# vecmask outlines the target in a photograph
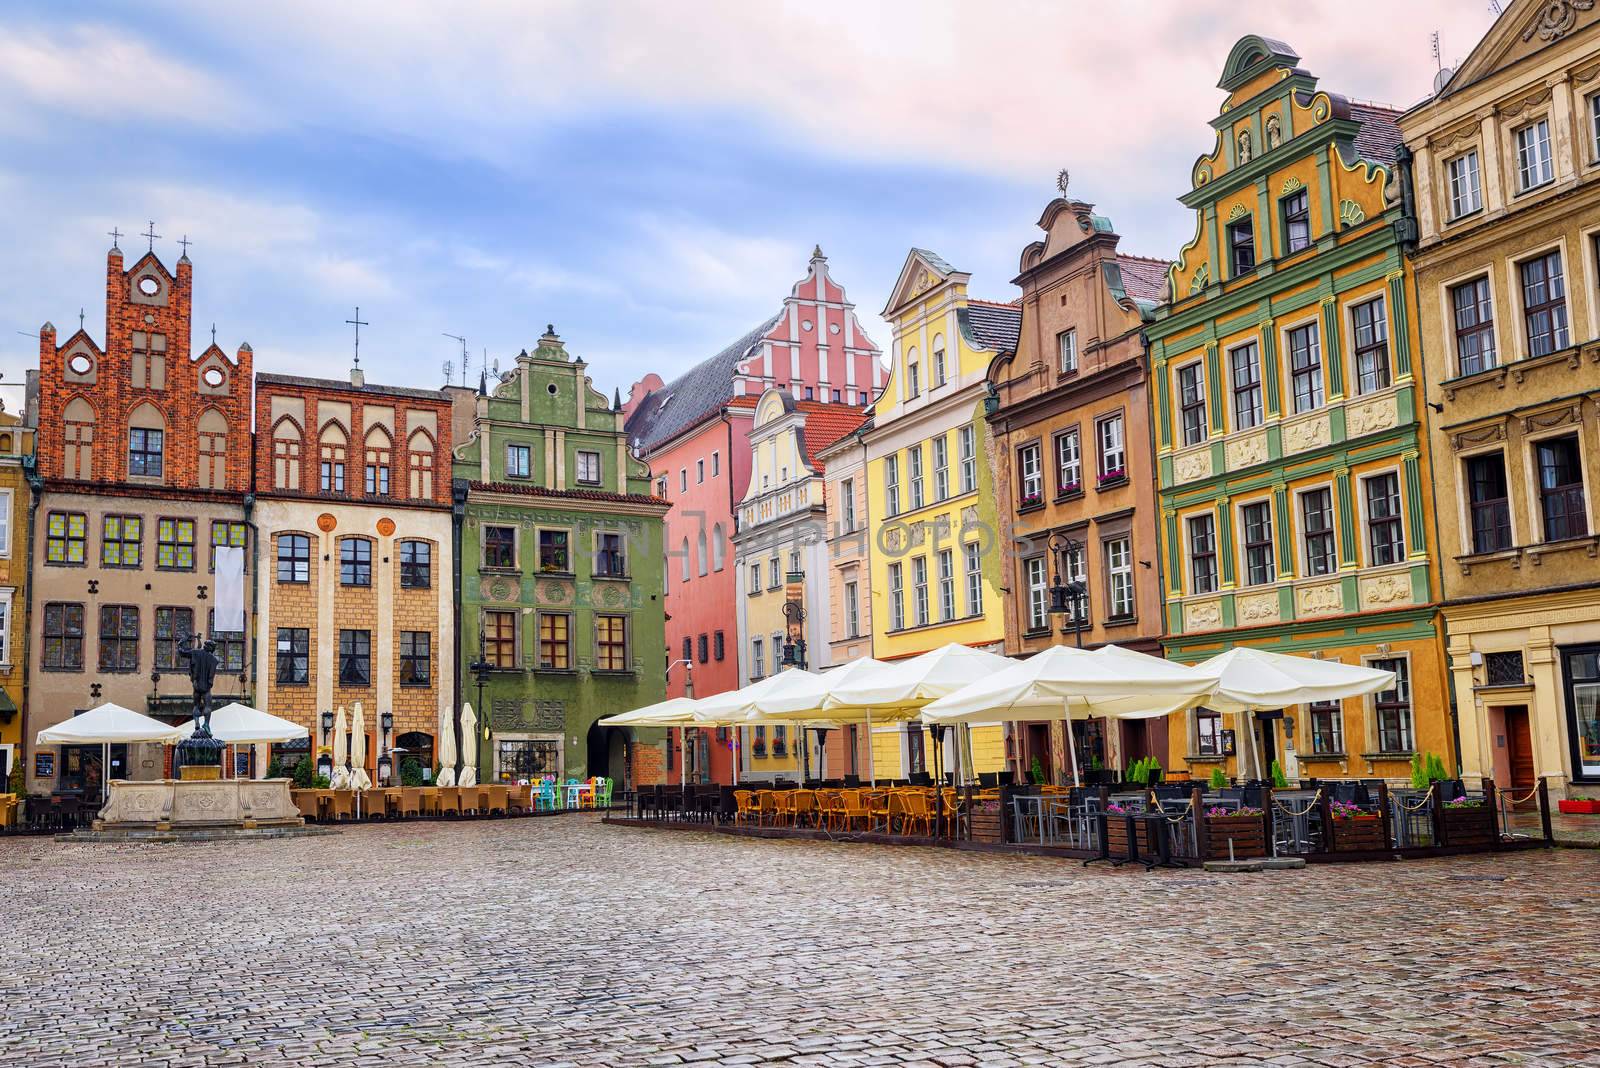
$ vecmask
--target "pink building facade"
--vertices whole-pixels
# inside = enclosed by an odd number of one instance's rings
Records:
[[[666,519],[667,696],[707,696],[739,687],[739,643],[733,607],[737,584],[731,548],[736,506],[748,489],[751,466],[749,440],[756,399],[770,386],[788,390],[795,399],[864,407],[876,397],[886,378],[879,349],[864,332],[842,286],[831,278],[820,247],[779,311],[724,349],[667,384],[653,373],[633,385],[624,406],[629,441],[651,468],[656,494],[673,503]],[[725,731],[703,730],[672,738],[669,776],[726,783],[732,775],[732,750]]]

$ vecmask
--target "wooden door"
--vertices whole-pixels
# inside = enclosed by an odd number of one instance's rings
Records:
[[[1529,716],[1526,706],[1507,707],[1504,712],[1511,791],[1520,798],[1535,786],[1535,776]]]

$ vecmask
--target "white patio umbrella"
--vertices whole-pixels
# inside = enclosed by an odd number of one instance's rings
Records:
[[[629,711],[602,718],[598,722],[604,726],[637,726],[646,727],[693,726],[698,725],[694,712],[697,702],[688,698],[678,697]]]
[[[1255,778],[1264,776],[1251,720],[1256,712],[1362,696],[1392,687],[1396,676],[1392,671],[1236,646],[1195,666],[1196,670],[1218,675],[1217,689],[1203,704],[1214,711],[1235,714],[1241,743],[1248,749]]]
[[[354,704],[351,731],[351,751],[350,755],[352,787],[359,792],[372,788],[371,778],[365,770],[366,748],[366,739],[363,704],[357,700]]]
[[[478,782],[476,763],[478,747],[477,740],[477,718],[470,704],[464,702],[461,710],[462,766],[459,784],[464,787],[476,786]]]
[[[236,745],[281,743],[309,737],[310,731],[304,726],[237,702],[233,702],[213,710],[211,728],[213,736],[223,742]],[[181,738],[191,737],[196,727],[196,721],[192,719],[177,727]]]
[[[332,771],[330,775],[330,788],[341,790],[350,788],[351,783],[348,765],[347,724],[345,708],[341,705],[336,710],[333,736]]]
[[[181,736],[176,728],[117,704],[108,702],[38,732],[35,743],[42,745],[64,745],[97,744],[103,745],[102,800],[108,795],[109,767],[109,745],[133,742],[177,742]]]
[[[802,745],[808,745],[807,733],[814,730],[825,731],[850,723],[870,722],[871,709],[839,705],[827,708],[828,695],[837,687],[853,679],[862,678],[887,668],[887,664],[867,656],[819,673],[785,671],[774,677],[781,682],[764,692],[754,700],[740,727],[781,723],[791,725],[799,731]]]
[[[440,708],[438,730],[438,758],[440,767],[435,784],[440,787],[452,787],[456,785],[456,775],[457,753],[455,737],[455,721],[448,704]]]
[[[950,723],[984,723],[1008,720],[1069,720],[1075,717],[1152,718],[1205,703],[1218,684],[1217,674],[1112,646],[1090,651],[1057,645],[925,707],[921,715],[926,721]],[[1080,781],[1075,745],[1071,730],[1067,731],[1075,784]]]
[[[1015,660],[957,643],[950,644],[907,659],[886,664],[883,669],[845,680],[830,691],[827,703],[836,707],[851,707],[864,709],[868,738],[869,776],[875,785],[875,761],[872,748],[872,720],[901,721],[915,719],[925,705],[1012,666]],[[965,746],[957,744],[958,764],[966,761]]]

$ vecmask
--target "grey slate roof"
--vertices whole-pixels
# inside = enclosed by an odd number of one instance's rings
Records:
[[[980,347],[999,352],[1015,352],[1020,333],[1021,317],[1021,307],[1014,304],[1000,304],[971,300],[962,314],[968,335]]]
[[[1360,123],[1360,128],[1354,139],[1354,145],[1361,157],[1372,162],[1387,165],[1394,164],[1403,137],[1395,120],[1402,113],[1392,109],[1351,102],[1350,107],[1351,118]]]
[[[357,386],[347,379],[325,379],[258,372],[255,376],[257,384],[275,384],[307,388],[337,390],[360,393],[405,396],[434,401],[444,401],[448,399],[444,391],[420,389],[409,387],[390,386],[368,383],[362,386]]]
[[[1124,291],[1135,300],[1160,302],[1166,299],[1167,274],[1171,265],[1165,261],[1123,254],[1119,254],[1116,260],[1120,269]]]
[[[932,251],[914,246],[911,251],[937,270],[946,275],[957,273],[956,269],[941,257]]]
[[[783,316],[780,311],[713,356],[703,361],[660,389],[651,393],[626,420],[625,429],[631,441],[636,441],[646,450],[650,450],[713,413],[733,397],[733,380],[737,364],[749,354]]]

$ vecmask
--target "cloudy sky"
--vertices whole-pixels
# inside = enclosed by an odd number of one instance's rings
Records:
[[[1010,300],[1018,256],[1065,166],[1074,191],[1114,219],[1126,251],[1171,257],[1193,232],[1193,217],[1177,204],[1194,157],[1210,149],[1220,67],[1234,40],[1250,31],[1287,40],[1328,89],[1404,107],[1426,95],[1434,70],[1429,33],[1441,32],[1445,62],[1462,59],[1495,18],[1486,0],[1319,0],[964,2],[562,0],[225,4],[144,1],[138,4],[9,3],[0,14],[0,202],[10,254],[0,260],[0,370],[11,383],[37,358],[29,334],[47,319],[69,330],[82,306],[93,335],[103,336],[103,258],[113,226],[136,233],[154,219],[159,253],[172,264],[181,235],[194,242],[197,339],[215,322],[224,348],[251,341],[259,370],[340,375],[349,364],[351,310],[362,307],[364,362],[373,381],[436,386],[465,334],[475,372],[484,350],[505,365],[552,321],[606,392],[653,369],[668,379],[774,312],[819,242],[879,344],[889,336],[878,315],[909,246],[928,246],[974,276],[974,295]],[[144,237],[123,237],[123,249],[143,252]]]

